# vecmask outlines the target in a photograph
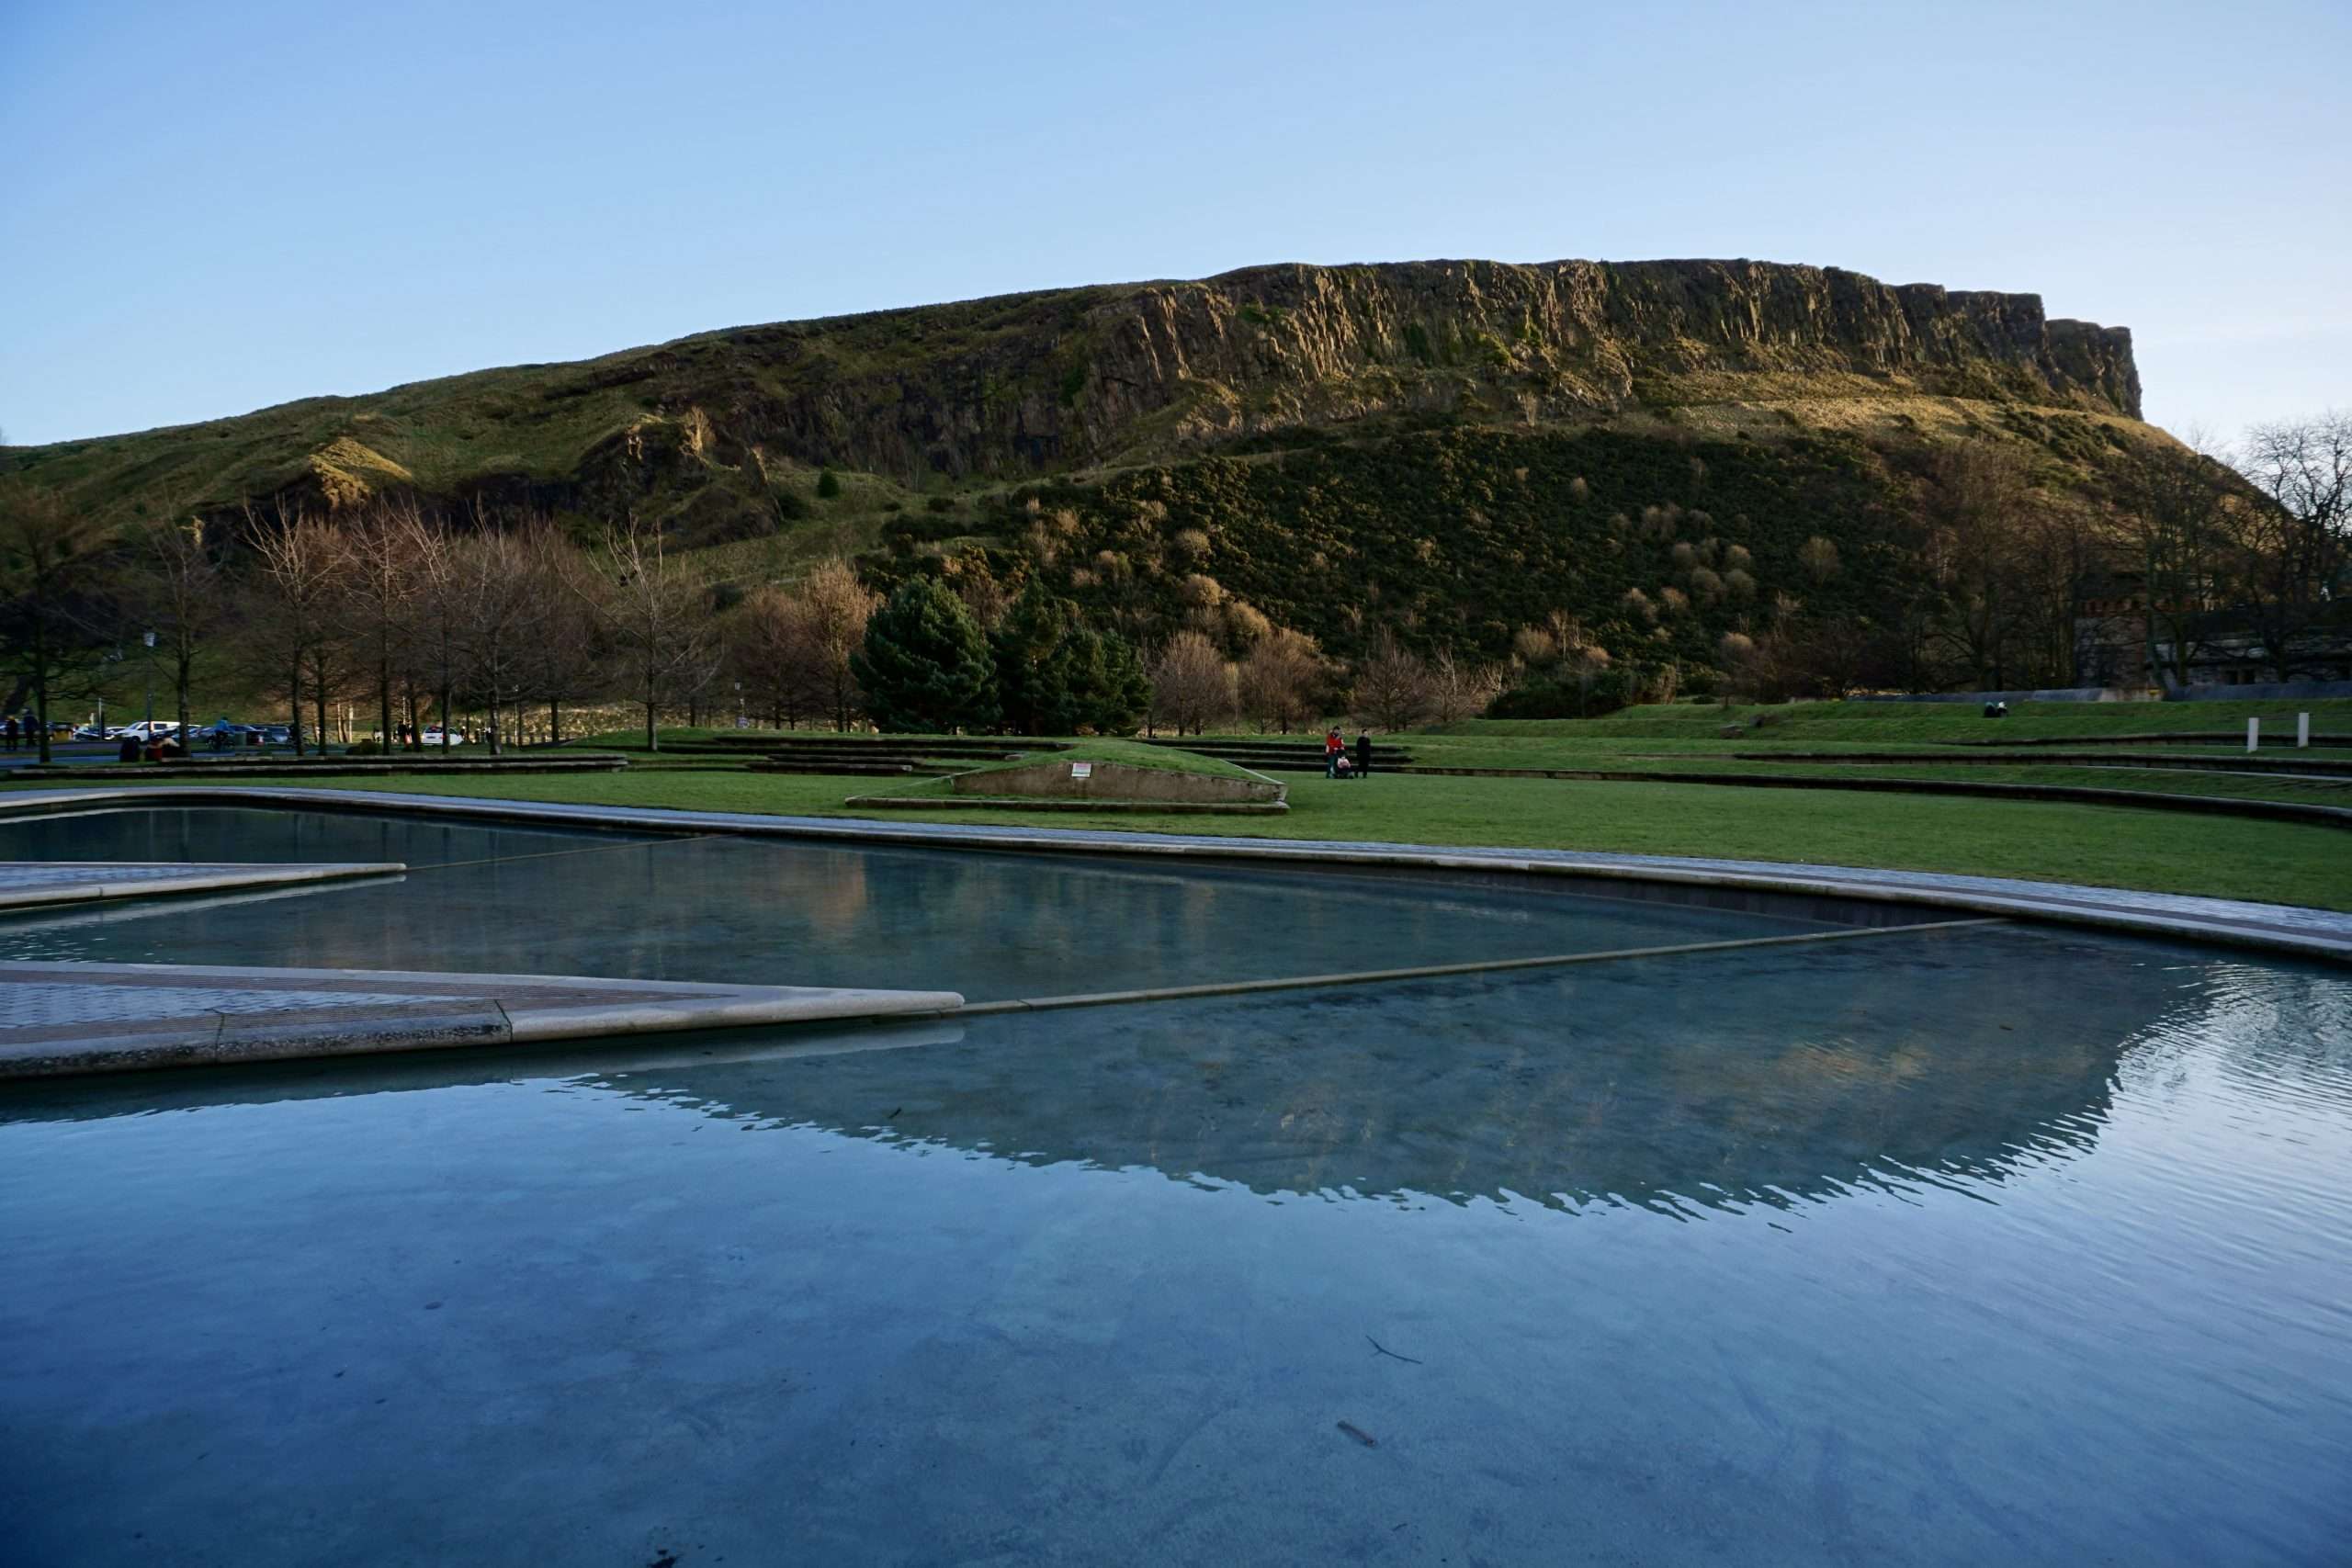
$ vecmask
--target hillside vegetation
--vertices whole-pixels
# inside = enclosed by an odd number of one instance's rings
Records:
[[[2047,318],[2037,297],[1890,286],[1847,271],[1745,261],[1259,266],[1201,281],[1104,286],[717,332],[581,363],[514,367],[142,434],[0,451],[0,470],[105,528],[206,517],[216,566],[241,581],[252,515],[362,519],[383,506],[424,507],[465,531],[529,521],[591,546],[619,527],[691,561],[715,615],[841,557],[881,593],[920,576],[947,578],[982,624],[1035,581],[1146,654],[1189,630],[1239,661],[1275,626],[1312,640],[1314,655],[1358,664],[1390,646],[1526,683],[1513,712],[1587,712],[1593,669],[1613,665],[1614,702],[1668,694],[1750,665],[1758,688],[1933,683],[1961,661],[1968,678],[2064,676],[2088,540],[2132,504],[2128,472],[2144,453],[2179,449],[2138,419],[2140,389],[2126,331]],[[1961,622],[1993,569],[2007,609],[1997,649]]]

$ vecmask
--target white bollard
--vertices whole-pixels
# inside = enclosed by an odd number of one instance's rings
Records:
[[[2258,747],[2259,727],[2259,719],[2251,717],[2247,720],[2246,738],[2246,750],[2250,753],[2256,752]]]
[[[2305,711],[2298,713],[2297,734],[2297,748],[2301,749],[2308,749],[2310,742],[2310,714]]]

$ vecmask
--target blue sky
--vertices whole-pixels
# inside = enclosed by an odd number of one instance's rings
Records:
[[[153,426],[517,361],[579,357],[716,327],[1086,282],[1193,276],[1272,260],[1744,256],[1846,266],[1889,280],[2041,293],[2051,313],[2132,327],[2152,419],[2227,436],[2247,422],[2352,404],[2351,7],[2341,0],[2223,5],[1553,5],[823,6],[434,3],[375,6],[0,0],[0,433],[22,444]]]

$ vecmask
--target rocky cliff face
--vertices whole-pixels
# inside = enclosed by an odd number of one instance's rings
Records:
[[[1854,273],[1760,262],[1507,265],[1480,262],[1252,268],[1204,280],[1006,299],[727,333],[686,343],[643,364],[669,412],[699,407],[725,436],[814,461],[911,479],[927,473],[1008,475],[1197,451],[1288,426],[1439,412],[1536,420],[1591,420],[1640,405],[1898,393],[1971,397],[2138,416],[2140,391],[2127,330],[2046,318],[2038,297],[1885,285]]]
[[[955,479],[1024,480],[1101,466],[1171,461],[1430,423],[1535,428],[1607,424],[1672,409],[1805,410],[1926,396],[2137,418],[2140,394],[2128,332],[2045,317],[2038,297],[1889,286],[1847,271],[1745,261],[1565,262],[1531,265],[1464,261],[1344,266],[1265,265],[1204,280],[1099,287],[718,332],[580,364],[519,367],[415,384],[357,399],[318,399],[203,424],[0,454],[0,469],[28,473],[100,514],[126,518],[182,507],[226,509],[278,493],[343,506],[389,485],[600,518],[634,509],[674,522],[684,536],[716,539],[774,525],[775,479],[823,464],[921,491]]]

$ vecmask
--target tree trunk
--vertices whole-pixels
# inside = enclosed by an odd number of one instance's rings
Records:
[[[392,720],[392,681],[388,652],[379,657],[379,691],[380,708],[379,742],[388,755],[394,744],[394,731]]]
[[[550,720],[550,744],[560,745],[562,741],[560,724],[560,698],[550,696],[549,702]]]
[[[297,655],[290,671],[291,733],[297,758],[306,755],[302,731],[300,660]]]
[[[39,605],[32,617],[34,662],[33,682],[40,762],[45,765],[52,761],[52,752],[50,725],[45,628]]]
[[[656,704],[649,698],[644,705],[646,719],[646,734],[648,750],[651,752],[659,752],[656,711]]]

